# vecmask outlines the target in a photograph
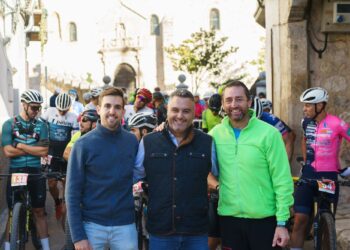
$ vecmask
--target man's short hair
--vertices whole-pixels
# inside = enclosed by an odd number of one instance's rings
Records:
[[[172,99],[174,97],[188,98],[192,100],[194,103],[194,97],[193,95],[189,90],[185,89],[178,89],[176,90],[170,94],[170,99]]]
[[[111,86],[112,87],[108,87],[104,90],[102,92],[99,97],[99,104],[101,105],[103,97],[108,96],[120,96],[122,98],[123,102],[123,108],[125,104],[124,101],[124,93],[122,89],[117,87]]]
[[[249,90],[246,85],[242,82],[238,80],[228,80],[225,84],[222,91],[222,95],[224,96],[225,91],[227,88],[234,87],[242,87],[244,90],[245,94],[249,101],[251,99],[251,95]]]

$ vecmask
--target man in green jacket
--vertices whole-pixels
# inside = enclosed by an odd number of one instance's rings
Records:
[[[289,239],[286,223],[290,216],[289,209],[293,203],[293,183],[290,171],[288,158],[284,146],[282,138],[278,130],[266,123],[256,118],[254,111],[249,109],[251,102],[249,90],[242,82],[234,80],[228,83],[223,90],[222,105],[227,115],[220,124],[213,128],[210,132],[215,143],[217,159],[219,168],[218,175],[220,185],[218,213],[220,217],[222,243],[223,249],[256,250],[279,249],[288,243]]]

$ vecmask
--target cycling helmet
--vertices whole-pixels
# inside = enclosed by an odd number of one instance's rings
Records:
[[[140,95],[146,98],[146,101],[147,103],[151,101],[152,99],[152,94],[149,90],[145,88],[142,88],[137,91],[137,95]]]
[[[56,107],[58,110],[63,111],[67,111],[70,107],[72,103],[72,101],[68,94],[66,93],[62,93],[58,95],[55,101]]]
[[[203,98],[204,99],[210,99],[210,98],[214,93],[212,91],[208,91],[204,93]]]
[[[142,113],[137,113],[131,117],[128,121],[128,124],[129,128],[133,128],[134,127],[139,128],[146,127],[150,129],[154,129],[156,127],[157,123],[157,118],[154,114],[144,113],[140,112]]]
[[[257,119],[258,117],[259,119],[263,111],[262,105],[260,100],[256,95],[253,99],[251,107],[255,111]]]
[[[262,108],[263,110],[268,108],[268,109],[272,110],[272,102],[270,100],[263,98],[261,98],[260,101],[262,105]]]
[[[153,95],[153,99],[159,99],[157,100],[161,99],[164,99],[164,97],[162,93],[160,92],[154,92]]]
[[[83,94],[83,98],[86,102],[91,101],[89,100],[93,97],[92,96],[90,92],[85,93]]]
[[[208,105],[209,109],[215,112],[219,112],[221,108],[221,96],[218,94],[214,94],[209,98],[209,102]]]
[[[97,112],[97,111],[93,109],[88,109],[90,110],[86,110],[82,113],[81,117],[87,117],[90,121],[95,122],[100,118],[100,117]]]
[[[320,87],[312,87],[314,88],[310,88],[304,91],[300,97],[300,102],[307,103],[318,104],[316,103],[326,102],[327,104],[329,98],[328,93],[326,90]]]
[[[69,95],[72,95],[77,96],[77,91],[74,89],[70,89],[68,92]]]
[[[97,88],[93,88],[90,93],[91,93],[91,96],[94,97],[98,97],[101,93],[103,90],[102,88],[98,87]]]
[[[21,102],[30,103],[43,103],[43,98],[40,93],[36,90],[32,89],[29,89],[22,93],[21,98],[20,97]]]

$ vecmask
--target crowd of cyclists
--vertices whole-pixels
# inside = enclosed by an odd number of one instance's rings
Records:
[[[289,163],[292,159],[296,134],[286,123],[272,113],[272,102],[264,97],[251,96],[245,85],[238,81],[229,81],[219,93],[206,92],[202,100],[199,94],[184,90],[175,90],[170,96],[157,89],[153,92],[146,88],[137,89],[130,97],[123,90],[113,87],[95,88],[83,95],[85,106],[79,101],[78,92],[72,88],[66,93],[57,88],[50,100],[50,107],[42,111],[43,97],[37,90],[28,89],[21,94],[22,108],[20,114],[6,121],[2,128],[2,147],[5,155],[10,159],[9,172],[35,174],[47,171],[67,173],[67,187],[62,183],[67,199],[69,224],[76,249],[103,249],[107,244],[110,249],[137,249],[137,243],[129,244],[135,240],[133,231],[122,231],[121,245],[108,240],[100,245],[89,233],[103,232],[98,222],[119,232],[115,227],[128,224],[134,225],[133,216],[119,211],[127,208],[132,185],[139,181],[150,182],[150,204],[147,228],[150,232],[150,249],[216,249],[221,245],[222,249],[280,249],[288,244],[292,250],[302,250],[313,200],[316,191],[307,185],[299,185],[294,192]],[[303,137],[301,147],[304,164],[301,173],[301,178],[327,179],[336,180],[341,169],[338,157],[342,139],[350,140],[350,124],[326,112],[329,96],[327,90],[318,86],[305,90],[300,96],[304,118],[302,122]],[[67,212],[65,197],[59,189],[57,179],[40,179],[29,176],[28,183],[34,219],[43,250],[50,249],[48,229],[45,207],[47,184],[55,205],[56,220],[62,220],[63,231]],[[115,209],[122,218],[116,218],[110,213],[105,222],[93,213],[108,213],[109,200],[99,203],[100,207],[87,205],[86,202],[98,203],[101,198],[118,200],[124,207]],[[107,169],[123,164],[132,166],[134,174],[119,169],[124,175],[106,189],[102,188],[115,171]],[[100,180],[88,178],[90,174],[100,177],[99,169],[89,168],[98,160],[105,179],[101,181],[101,191],[88,189],[83,181],[90,181],[91,188]],[[290,238],[286,229],[291,207],[294,214],[294,226]],[[10,183],[7,187],[7,201],[10,210],[13,203]],[[9,224],[3,249],[9,250]],[[172,172],[167,172],[161,167],[173,164]],[[173,177],[167,183],[162,180],[162,174]],[[174,154],[174,162],[170,164],[170,156],[167,152]],[[338,185],[334,197],[338,201],[339,191]],[[137,137],[135,141],[129,138],[130,132]],[[120,140],[120,146],[110,139]],[[129,176],[134,176],[128,181],[122,181]],[[97,136],[104,136],[100,143]],[[121,191],[121,187],[131,187]],[[164,132],[169,134],[163,138]]]

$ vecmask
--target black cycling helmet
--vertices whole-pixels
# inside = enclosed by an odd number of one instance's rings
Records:
[[[215,112],[219,112],[221,108],[221,96],[218,94],[214,94],[209,98],[209,102],[208,105],[209,109]]]
[[[128,124],[129,128],[141,128],[145,127],[152,130],[156,127],[157,123],[157,118],[154,114],[144,113],[137,113],[134,115],[128,120]]]
[[[86,110],[83,112],[81,117],[86,117],[92,122],[96,122],[100,117],[97,112],[97,111],[93,109],[88,109],[90,110]]]

